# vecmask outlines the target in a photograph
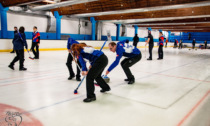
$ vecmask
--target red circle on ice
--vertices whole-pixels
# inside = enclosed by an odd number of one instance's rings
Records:
[[[11,126],[16,124],[18,126],[43,126],[41,122],[34,117],[33,116],[33,115],[19,108],[12,106],[4,104],[1,104],[0,102],[0,125],[3,126],[8,126],[9,122]]]

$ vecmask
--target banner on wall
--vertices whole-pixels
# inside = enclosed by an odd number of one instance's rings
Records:
[[[107,41],[112,41],[111,34],[110,30],[107,30]]]

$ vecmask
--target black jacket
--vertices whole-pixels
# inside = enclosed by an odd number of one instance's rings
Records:
[[[138,36],[134,36],[133,41],[134,43],[138,43],[139,41],[139,37]]]

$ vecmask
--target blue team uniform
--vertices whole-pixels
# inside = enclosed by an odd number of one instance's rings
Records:
[[[116,59],[108,69],[109,72],[112,70],[119,64],[120,60],[122,57],[123,56],[130,58],[132,58],[140,54],[141,53],[139,49],[134,46],[130,45],[126,43],[124,43],[128,40],[124,40],[117,43],[116,51],[117,55]]]
[[[16,33],[13,40],[14,48],[14,50],[20,50],[24,49],[24,45],[27,49],[28,47],[28,45],[27,45],[25,33]]]
[[[75,75],[74,70],[73,72],[72,64],[73,58],[71,53],[70,52],[67,59],[67,63],[66,64],[68,68],[70,76],[68,79],[71,80]],[[80,43],[76,41],[72,38],[69,38],[67,42],[67,49],[71,49],[71,46],[74,44],[78,44]],[[78,81],[82,80],[80,78],[80,70],[78,66],[77,69],[77,73],[76,77],[77,81]],[[80,63],[78,61],[78,65],[81,67]]]
[[[87,71],[86,62],[85,60],[87,60],[91,63],[91,67],[97,59],[102,55],[105,54],[101,51],[93,49],[95,48],[89,47],[83,47],[85,48],[81,50],[79,58],[79,62],[80,62],[82,67],[82,71]]]
[[[80,43],[72,38],[69,38],[67,44],[67,49],[71,49],[71,46],[76,43],[77,44],[78,44]]]

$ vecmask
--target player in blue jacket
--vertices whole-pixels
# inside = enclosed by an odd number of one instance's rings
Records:
[[[14,70],[14,66],[15,62],[20,61],[19,64],[20,62],[19,69],[21,71],[25,71],[28,69],[24,68],[24,46],[25,46],[27,50],[28,46],[29,45],[27,45],[25,33],[24,34],[25,29],[24,27],[20,27],[19,32],[20,33],[15,33],[15,35],[13,41],[14,49],[16,53],[16,57],[13,60],[8,67],[12,69],[13,70]]]
[[[122,57],[123,56],[128,57],[124,59],[121,63],[121,65],[127,77],[128,78],[124,80],[129,82],[128,83],[128,84],[132,84],[135,83],[135,79],[131,72],[129,68],[130,67],[137,63],[139,60],[140,62],[140,60],[142,56],[140,50],[137,48],[128,43],[125,42],[129,40],[124,40],[117,43],[117,44],[113,42],[109,43],[109,47],[110,51],[118,53],[117,54],[116,60],[111,64],[111,65],[108,69],[106,73],[107,76],[109,73],[110,72],[119,64],[120,60]]]
[[[84,44],[73,44],[71,48],[73,52],[74,56],[78,58],[80,63],[81,63],[82,69],[82,75],[87,75],[86,80],[86,86],[87,94],[87,98],[82,101],[87,102],[95,101],[96,99],[96,97],[94,93],[95,89],[94,84],[94,80],[96,80],[96,81],[102,89],[101,91],[102,93],[108,91],[110,91],[110,87],[109,86],[104,80],[101,75],[104,69],[107,65],[108,63],[108,59],[107,57],[102,51],[96,50],[95,49]],[[86,66],[86,61],[89,61],[91,65],[89,68],[89,72]]]
[[[66,65],[67,65],[69,72],[70,75],[68,79],[69,80],[73,79],[75,76],[75,74],[73,70],[72,65],[73,58],[71,52],[72,54],[71,50],[71,46],[74,44],[78,44],[80,43],[74,40],[74,39],[70,37],[68,40],[67,45],[68,52],[69,52]],[[80,76],[80,69],[77,65],[77,72],[76,79],[77,81],[81,81]],[[78,65],[81,67],[80,63],[78,61]]]

